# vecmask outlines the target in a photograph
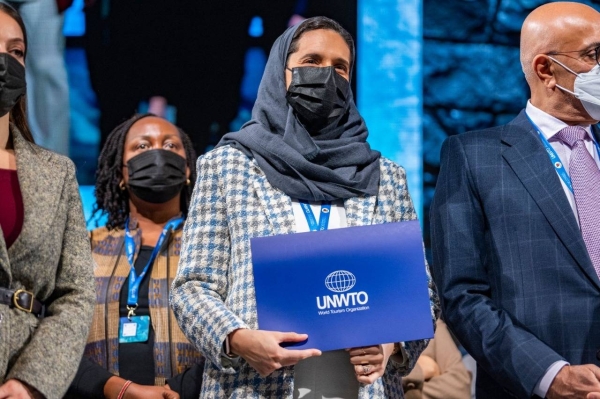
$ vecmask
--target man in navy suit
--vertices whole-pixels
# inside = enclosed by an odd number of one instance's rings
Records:
[[[443,145],[441,169],[431,210],[434,279],[438,287],[444,316],[450,328],[477,362],[477,396],[482,399],[515,397],[580,398],[600,398],[600,186],[600,160],[599,133],[594,126],[600,119],[600,14],[585,4],[560,2],[543,5],[532,12],[523,23],[521,38],[521,64],[532,95],[523,111],[507,125],[450,137]]]

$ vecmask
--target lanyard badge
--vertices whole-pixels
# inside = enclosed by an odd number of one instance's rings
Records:
[[[145,342],[148,340],[150,327],[150,317],[146,315],[141,316],[129,316],[120,318],[120,326],[119,343],[130,343]]]
[[[325,202],[321,205],[321,209],[319,217],[319,221],[317,221],[315,215],[314,215],[310,205],[307,201],[299,201],[306,218],[310,231],[318,231],[327,230],[328,226],[331,208],[331,202]]]
[[[119,343],[143,342],[147,341],[149,333],[150,321],[149,316],[138,316],[134,313],[138,306],[139,288],[143,279],[153,263],[170,231],[178,229],[183,223],[184,219],[181,217],[176,217],[167,222],[152,252],[150,259],[140,274],[138,276],[134,266],[134,260],[136,252],[136,246],[135,241],[129,229],[129,219],[125,224],[125,249],[127,258],[130,265],[129,288],[127,303],[128,315],[120,318],[120,328]]]

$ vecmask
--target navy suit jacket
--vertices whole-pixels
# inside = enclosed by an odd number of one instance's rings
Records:
[[[523,111],[507,125],[449,137],[443,145],[441,168],[431,209],[431,229],[433,252],[433,277],[439,291],[443,314],[448,325],[478,364],[477,377],[477,396],[481,398],[532,397],[535,386],[552,363],[562,359],[574,364],[600,363],[598,359],[600,346],[600,281],[594,270],[575,217],[553,166],[536,132]]]

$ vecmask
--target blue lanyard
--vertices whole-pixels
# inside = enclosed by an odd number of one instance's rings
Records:
[[[533,121],[527,116],[529,120],[538,134],[555,168],[558,175],[563,181],[569,190],[573,193],[573,189],[572,184],[570,177],[566,171],[563,164],[560,159],[558,155],[541,131]],[[599,144],[595,141],[593,141],[599,156],[600,158],[600,148]]]
[[[331,202],[324,202],[321,206],[319,221],[317,222],[310,205],[307,201],[299,201],[306,218],[310,231],[318,231],[327,230],[329,221],[331,206]]]
[[[129,312],[129,316],[134,315],[133,311],[137,308],[138,295],[139,288],[143,279],[156,257],[170,230],[176,230],[182,225],[184,220],[182,217],[179,216],[168,221],[163,230],[155,246],[148,262],[138,277],[134,265],[134,258],[136,251],[136,246],[135,241],[129,230],[129,219],[126,220],[125,225],[125,248],[128,261],[130,265],[129,290],[127,303]]]

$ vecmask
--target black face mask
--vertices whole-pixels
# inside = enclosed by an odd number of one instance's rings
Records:
[[[291,69],[292,79],[286,95],[287,100],[304,126],[311,131],[318,131],[333,124],[338,122],[347,110],[347,99],[350,88],[349,82],[337,73],[334,67],[298,67]]]
[[[154,203],[164,203],[174,198],[182,189],[187,180],[186,173],[186,160],[179,155],[169,150],[158,149],[156,150],[148,150],[132,158],[127,162],[128,174],[129,178],[128,183],[129,190],[137,197],[147,202]]]
[[[26,93],[26,89],[25,70],[24,66],[11,55],[7,53],[0,53],[0,118],[10,112],[19,99]]]

